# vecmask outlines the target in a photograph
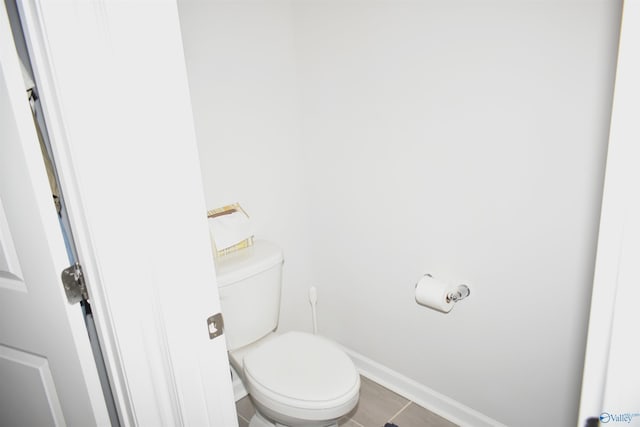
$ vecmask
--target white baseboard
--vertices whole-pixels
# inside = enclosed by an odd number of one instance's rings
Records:
[[[388,368],[350,349],[343,347],[363,376],[393,391],[430,411],[439,415],[463,427],[506,427],[505,425],[434,390]]]

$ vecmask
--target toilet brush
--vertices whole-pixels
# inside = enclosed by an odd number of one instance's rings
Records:
[[[312,313],[313,331],[314,334],[317,334],[317,317],[316,312],[317,294],[317,290],[315,286],[311,286],[309,290],[309,299],[311,306]]]

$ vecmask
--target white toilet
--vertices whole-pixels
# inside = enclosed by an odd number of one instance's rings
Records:
[[[270,242],[258,240],[252,246],[224,256],[216,260],[217,277],[230,361],[248,391],[257,412],[251,421],[250,427],[276,426],[307,427],[335,426],[337,420],[352,410],[358,402],[360,383],[359,375],[351,359],[334,343],[317,335],[301,332],[275,333],[279,316],[283,255],[281,249]]]

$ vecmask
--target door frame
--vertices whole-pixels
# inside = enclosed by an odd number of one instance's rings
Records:
[[[101,346],[121,425],[125,426],[146,425],[236,425],[237,419],[227,362],[224,338],[209,341],[206,318],[220,310],[206,219],[206,214],[176,2],[163,0],[152,3],[105,0],[98,2],[52,2],[44,0],[18,0],[20,15],[51,140],[52,149],[79,258],[82,265]],[[167,98],[170,104],[154,102],[134,111],[130,107],[148,87],[141,89],[133,80],[146,73]],[[184,187],[177,198],[181,205],[161,205],[162,189],[175,185]],[[98,175],[105,170],[88,147],[107,153],[113,176]],[[124,205],[120,209],[132,208],[132,212],[112,211],[97,193]],[[132,163],[145,164],[153,147],[161,147],[144,171],[136,170]],[[151,126],[166,127],[166,132],[154,131],[152,143],[142,138]],[[175,178],[166,178],[166,172],[156,162],[173,163]],[[170,125],[153,121],[172,110]],[[167,240],[156,238],[151,231],[166,229]],[[187,257],[179,246],[185,242],[193,248]],[[128,109],[137,115],[134,121],[121,111]],[[118,257],[132,260],[118,266]],[[113,155],[105,150],[105,145],[113,145]],[[127,234],[133,237],[129,239],[114,240]],[[108,230],[113,221],[117,231]],[[86,93],[86,105],[79,102]]]
[[[640,59],[640,1],[625,1],[622,19],[605,180],[586,349],[578,423],[578,427],[584,427],[588,418],[596,419],[604,413],[640,412],[637,386],[640,382],[640,369],[637,364],[640,353],[636,338],[640,315],[634,306],[640,297],[638,285],[640,270],[637,260],[640,256],[640,200],[636,187],[640,179],[640,150],[638,143],[640,136],[640,122],[638,116],[640,109]]]

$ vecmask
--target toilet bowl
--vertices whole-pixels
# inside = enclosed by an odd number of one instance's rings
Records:
[[[279,335],[274,334],[248,351],[229,353],[234,367],[241,372],[243,381],[258,413],[263,415],[273,425],[320,427],[334,425],[337,420],[352,410],[358,402],[360,382],[359,374],[349,357],[334,343],[322,337],[302,332],[292,332]]]
[[[302,427],[324,427],[337,425],[336,421],[351,411],[357,404],[359,396],[360,377],[351,359],[337,344],[323,337],[304,332],[291,331],[281,334],[274,332],[277,326],[279,313],[281,271],[283,259],[281,250],[270,242],[258,240],[250,247],[225,256],[216,260],[216,272],[230,362],[243,381],[256,410],[256,414],[251,421],[250,427],[277,426]]]

